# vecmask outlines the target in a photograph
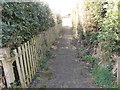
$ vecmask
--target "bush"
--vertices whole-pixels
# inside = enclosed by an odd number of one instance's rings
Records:
[[[99,22],[99,24],[101,27],[100,32],[99,30],[98,41],[100,42],[104,42],[103,45],[103,49],[110,50],[108,51],[113,52],[120,53],[120,32],[119,34],[120,30],[118,28],[119,24],[118,21],[119,23],[118,18],[118,9],[117,11],[118,7],[118,3],[117,1],[115,2],[108,2],[108,4],[104,4],[103,7],[104,9],[105,7],[107,11],[106,13],[106,17],[101,19]]]
[[[40,2],[39,3],[35,2],[20,2],[22,3],[16,2],[3,2],[1,3],[3,7],[2,14],[2,23],[3,21],[2,30],[2,47],[9,47],[14,48],[20,45],[20,44],[25,42],[29,40],[36,35],[43,31],[48,29],[49,27],[53,27],[55,25],[50,8],[49,7],[46,3]]]
[[[104,42],[103,45],[102,45],[104,50],[114,53],[118,53],[116,54],[120,55],[120,27],[119,23],[120,23],[119,19],[120,19],[119,13],[120,9],[120,2],[116,0],[114,1],[101,1],[99,0],[95,2],[93,0],[92,2],[88,0],[87,0],[82,4],[84,4],[84,8],[80,8],[79,4],[78,4],[76,9],[78,13],[77,12],[76,16],[79,16],[80,20],[79,18],[78,26],[80,21],[81,25],[79,26],[82,26],[83,30],[81,31],[82,33],[85,37],[86,42],[89,44],[93,44],[97,45],[97,43],[102,42]],[[85,13],[83,14],[78,11],[82,11]],[[75,11],[74,12],[75,14]]]

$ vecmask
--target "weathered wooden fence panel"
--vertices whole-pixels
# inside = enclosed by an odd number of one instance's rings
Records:
[[[32,81],[33,78],[35,74],[38,70],[40,66],[40,63],[42,59],[45,52],[50,49],[50,47],[58,37],[61,30],[61,24],[60,24],[56,26],[49,29],[50,30],[45,31],[31,39],[32,40],[25,43],[16,49],[13,50],[15,56],[13,57],[3,57],[1,55],[0,60],[3,59],[2,61],[4,64],[5,62],[3,58],[5,58],[6,61],[10,60],[10,64],[11,66],[13,62],[12,60],[14,57],[14,60],[16,63],[17,69],[20,81],[22,87],[28,87]],[[9,77],[7,78],[6,79],[8,88],[11,85],[9,84],[13,82],[13,80],[9,79],[11,77]],[[4,66],[4,70],[11,68],[12,67],[6,66],[8,67]],[[10,70],[8,73],[6,70],[5,75],[5,76],[9,76],[8,75],[10,72]],[[16,74],[12,72],[10,73],[14,74]],[[15,75],[11,75],[13,76]],[[14,78],[16,77],[12,77]]]

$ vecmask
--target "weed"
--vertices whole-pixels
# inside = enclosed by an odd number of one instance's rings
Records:
[[[85,55],[89,53],[91,51],[87,49],[83,50],[82,52],[79,52],[83,55]]]
[[[14,81],[15,82],[11,83],[9,88],[22,88],[22,85],[21,87],[20,82]]]
[[[52,54],[48,49],[45,54],[47,56],[45,57],[51,58]]]
[[[44,67],[45,72],[46,71],[49,71],[50,70],[49,67]]]
[[[43,68],[44,70],[44,67],[46,71],[50,69],[49,68],[45,68],[45,64],[46,64],[49,59],[50,57],[51,59],[52,54],[48,49],[45,53],[43,58],[41,62],[40,61],[41,65],[40,65],[42,70]]]
[[[44,68],[46,63],[47,63],[48,59],[45,55],[44,58],[42,60],[41,65],[41,69],[43,69]]]
[[[88,62],[92,63],[96,60],[90,55],[86,55],[85,57],[84,55],[84,60],[88,61]]]
[[[37,81],[41,81],[43,79],[39,77],[36,77],[35,80]]]
[[[109,70],[107,68],[101,67],[97,65],[95,65],[92,70],[92,71],[94,78],[94,79],[96,83],[97,84],[103,87],[108,88],[113,88],[114,86],[114,81],[113,83],[114,79],[114,78],[111,72],[109,72]]]
[[[45,64],[48,60],[49,59],[45,56],[43,59],[42,63]]]

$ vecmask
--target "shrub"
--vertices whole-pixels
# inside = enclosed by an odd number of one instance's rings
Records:
[[[119,6],[120,2],[118,0],[110,1],[103,1],[99,0],[95,2],[96,1],[93,1],[85,0],[84,5],[84,6],[85,7],[81,8],[78,3],[76,6],[77,6],[76,11],[79,12],[75,15],[78,16],[79,16],[80,20],[79,18],[78,26],[80,22],[82,24],[79,26],[82,26],[83,30],[81,31],[82,33],[85,37],[86,42],[89,44],[93,44],[98,45],[96,44],[100,42],[104,42],[103,44],[103,48],[101,48],[105,50],[113,53],[113,52],[118,54],[119,56],[120,54],[120,27],[119,22],[120,24],[119,20],[120,18],[119,14],[120,8],[120,4]],[[80,13],[81,10],[84,14]],[[75,11],[74,12],[75,14]]]
[[[14,48],[20,45],[20,44],[25,42],[29,40],[36,35],[43,31],[48,29],[49,27],[53,27],[55,25],[50,8],[49,7],[46,3],[42,2],[20,2],[22,3],[16,2],[3,2],[1,3],[3,7],[2,14],[2,23],[3,21],[2,28],[2,47],[9,47]]]
[[[120,32],[119,34],[120,30],[118,28],[119,24],[118,21],[119,23],[118,18],[118,9],[117,11],[118,7],[118,3],[117,1],[115,2],[108,2],[108,4],[103,5],[103,8],[106,8],[107,12],[106,13],[106,17],[102,19],[99,21],[99,26],[100,24],[101,28],[99,32],[98,39],[99,42],[104,42],[103,45],[103,49],[110,50],[108,51],[113,52],[120,53]]]

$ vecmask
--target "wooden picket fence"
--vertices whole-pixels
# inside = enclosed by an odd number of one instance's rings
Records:
[[[62,29],[61,30],[62,25],[60,24],[59,24],[54,27],[53,27],[48,30],[43,32],[37,36],[36,36],[29,41],[25,43],[16,49],[13,50],[14,55],[15,53],[14,57],[10,57],[10,53],[8,49],[3,49],[4,54],[0,55],[0,59],[2,62],[4,70],[6,80],[7,84],[7,86],[8,88],[13,81],[14,83],[15,78],[15,74],[13,68],[13,64],[15,61],[17,68],[16,66],[18,73],[19,77],[19,81],[20,81],[22,87],[28,87],[32,81],[32,80],[34,77],[35,73],[39,70],[41,62],[45,52],[46,52],[46,50],[50,49],[50,47],[59,36],[59,34]]]

